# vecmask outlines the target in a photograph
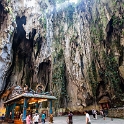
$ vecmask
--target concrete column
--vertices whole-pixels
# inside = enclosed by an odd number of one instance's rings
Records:
[[[26,115],[27,103],[27,98],[24,98],[23,111],[23,115],[22,120],[25,121],[26,119]]]
[[[16,105],[16,101],[12,106],[12,119],[14,119],[14,110]]]
[[[9,116],[10,111],[8,110],[10,109],[8,104],[7,106],[6,104],[6,110],[5,117],[8,118]]]
[[[49,114],[53,113],[52,112],[52,100],[49,100],[50,104]]]
[[[38,113],[38,107],[39,105],[37,101],[35,104],[36,109],[36,113]]]

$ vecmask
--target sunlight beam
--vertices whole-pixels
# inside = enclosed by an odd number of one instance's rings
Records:
[[[79,0],[69,0],[70,4],[71,2],[76,4],[78,1]]]

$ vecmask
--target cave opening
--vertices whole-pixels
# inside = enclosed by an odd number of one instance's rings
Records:
[[[49,60],[47,60],[45,61],[41,63],[40,62],[38,73],[38,84],[41,84],[44,90],[44,92],[46,92],[50,91],[50,81],[51,67],[51,61]]]
[[[29,32],[29,37],[27,40],[26,35],[26,31],[24,29],[23,25],[26,25],[26,16],[23,15],[22,17],[18,16],[16,18],[16,22],[17,26],[14,30],[12,39],[12,43],[13,57],[12,64],[10,68],[7,73],[10,72],[9,75],[10,76],[7,76],[6,84],[11,86],[20,85],[23,87],[26,84],[29,88],[33,88],[34,89],[32,86],[34,79],[35,75],[34,77],[35,71],[36,73],[35,66],[33,60],[34,57],[36,61],[38,55],[40,51],[41,45],[42,37],[39,36],[35,41],[34,38],[36,33],[36,29],[32,28],[32,30],[33,31]],[[37,44],[38,47],[36,53],[35,52],[34,48]],[[35,83],[35,88],[37,84],[38,83]],[[8,82],[10,83],[7,83]]]
[[[98,101],[104,96],[110,97],[109,96],[108,92],[106,92],[106,86],[104,81],[100,81],[96,90],[97,101]]]

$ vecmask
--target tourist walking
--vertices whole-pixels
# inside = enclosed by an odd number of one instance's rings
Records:
[[[23,122],[23,118],[22,120],[23,114],[21,112],[20,117],[21,122]]]
[[[42,124],[45,124],[45,120],[46,116],[44,112],[42,112],[41,119]]]
[[[50,114],[49,119],[49,124],[52,124],[53,122],[53,114]]]
[[[103,118],[105,121],[106,113],[105,109],[103,109],[103,110]]]
[[[86,116],[86,124],[91,124],[90,116],[89,115],[87,111],[87,109],[84,113]]]
[[[29,115],[27,115],[26,120],[26,124],[31,124],[31,116]]]
[[[3,113],[2,115],[1,119],[2,117],[2,121],[3,123],[5,119],[5,115]]]
[[[95,119],[97,119],[97,111],[95,109]]]
[[[68,118],[67,119],[67,123],[69,124],[73,124],[73,115],[71,111],[69,111]]]
[[[34,117],[33,116],[33,120],[34,124],[38,124],[39,120],[39,115],[36,113]]]
[[[12,112],[10,112],[9,115],[9,119],[12,119]]]
[[[97,119],[97,113],[95,109],[92,110],[93,119]]]
[[[102,118],[103,116],[103,111],[104,110],[100,109],[100,114]]]

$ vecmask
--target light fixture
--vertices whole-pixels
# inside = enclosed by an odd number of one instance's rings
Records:
[[[48,100],[46,99],[42,99],[38,101],[38,103],[43,102]]]
[[[36,102],[30,102],[32,103],[28,103],[30,104],[34,104]]]

